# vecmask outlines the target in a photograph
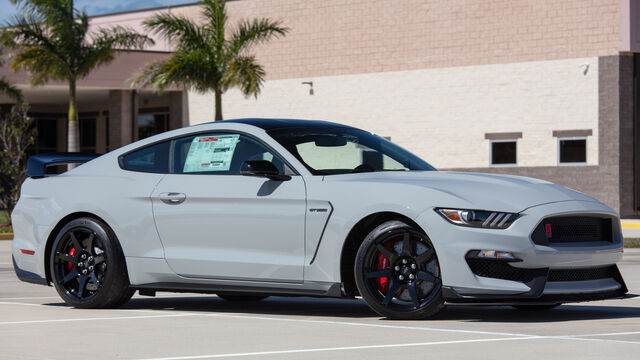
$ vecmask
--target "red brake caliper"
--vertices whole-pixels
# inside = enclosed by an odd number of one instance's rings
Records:
[[[389,260],[381,253],[379,251],[378,256],[378,262],[376,270],[383,270],[389,268],[390,266]],[[377,285],[380,291],[385,295],[388,290],[388,278],[384,277],[376,278]],[[391,242],[384,245],[387,249],[391,249]]]
[[[74,267],[72,263],[70,262],[66,265],[68,266],[68,270],[71,271],[72,271]],[[75,248],[72,248],[69,253],[69,255],[74,256],[75,252],[76,252]]]

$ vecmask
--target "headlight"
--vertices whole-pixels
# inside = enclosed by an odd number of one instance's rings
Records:
[[[479,210],[455,209],[450,209],[436,208],[435,210],[447,220],[452,223],[457,225],[482,228],[503,229],[507,228],[517,219],[519,215],[515,213],[494,212]]]

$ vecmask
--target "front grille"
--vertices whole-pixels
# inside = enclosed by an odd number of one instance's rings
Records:
[[[556,217],[546,218],[537,226],[532,235],[532,239],[534,243],[544,245],[562,243],[613,241],[611,219],[591,216],[562,216]]]
[[[485,277],[501,279],[527,283],[533,280],[534,278],[546,275],[546,269],[531,269],[517,268],[512,266],[508,263],[503,261],[467,258],[466,260],[470,268],[475,275]]]
[[[592,268],[574,269],[555,269],[549,270],[548,281],[552,282],[563,281],[578,281],[593,280],[611,278],[615,278],[617,273],[616,266],[612,264],[612,266]]]

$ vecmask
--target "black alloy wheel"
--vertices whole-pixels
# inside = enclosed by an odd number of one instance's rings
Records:
[[[393,319],[423,319],[434,315],[444,307],[444,301],[442,297],[442,285],[438,261],[434,247],[426,234],[403,222],[395,220],[383,223],[372,231],[362,243],[357,254],[355,268],[356,284],[361,295],[368,305],[379,314]]]
[[[71,221],[60,231],[53,245],[50,260],[50,265],[52,280],[57,291],[64,301],[69,305],[80,308],[101,308],[118,306],[129,300],[135,291],[130,288],[123,253],[112,231],[104,224],[97,220],[89,218],[82,218]]]

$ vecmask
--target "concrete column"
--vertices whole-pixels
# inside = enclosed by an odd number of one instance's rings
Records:
[[[109,129],[110,149],[113,150],[130,143],[137,139],[137,94],[131,90],[111,90],[109,93]]]
[[[168,92],[169,98],[170,113],[169,116],[169,130],[171,130],[187,126],[189,125],[188,116],[187,102],[187,98],[186,91],[174,91],[169,93]]]

